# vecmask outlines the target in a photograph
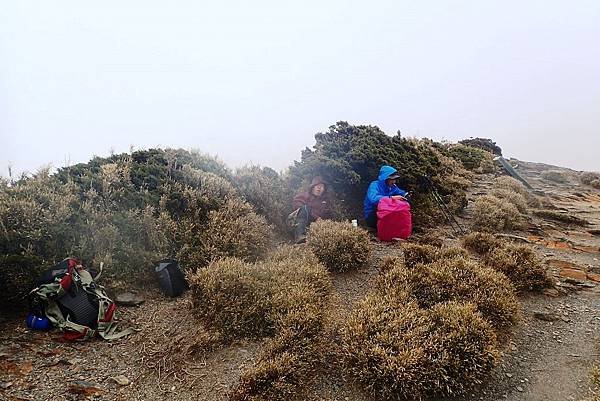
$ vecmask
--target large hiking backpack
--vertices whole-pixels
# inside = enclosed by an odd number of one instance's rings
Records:
[[[412,220],[410,210],[410,204],[405,201],[389,198],[383,198],[378,202],[377,213],[377,226],[378,238],[382,241],[391,241],[395,238],[406,239],[412,234]]]
[[[64,338],[68,340],[83,340],[91,338],[97,335],[108,340],[116,339],[132,333],[133,329],[118,330],[116,325],[113,321],[116,304],[107,296],[103,287],[98,284],[93,280],[99,278],[101,272],[94,276],[74,258],[68,258],[43,273],[37,282],[37,286],[30,294],[32,305],[50,320],[54,326],[64,332]]]

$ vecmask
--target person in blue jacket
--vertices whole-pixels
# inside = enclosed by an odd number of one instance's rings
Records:
[[[373,228],[377,228],[377,206],[380,200],[384,197],[389,197],[395,199],[407,200],[406,199],[408,192],[400,188],[396,185],[396,181],[399,177],[396,169],[390,166],[385,165],[380,168],[378,179],[372,182],[369,186],[364,201],[364,216],[368,226]]]

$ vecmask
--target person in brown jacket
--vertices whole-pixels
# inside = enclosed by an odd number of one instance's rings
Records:
[[[306,238],[306,231],[309,225],[313,222],[320,219],[327,219],[331,217],[331,211],[329,207],[327,196],[327,184],[321,176],[315,176],[312,180],[308,191],[297,194],[294,198],[292,204],[294,211],[290,216],[294,219],[293,223],[295,230],[294,235],[294,239],[296,243],[304,242]]]

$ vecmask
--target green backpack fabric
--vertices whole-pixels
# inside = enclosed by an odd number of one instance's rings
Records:
[[[38,285],[30,294],[33,304],[40,306],[46,317],[52,322],[53,326],[64,332],[63,337],[68,340],[84,340],[92,338],[97,335],[105,340],[112,340],[126,336],[134,332],[131,328],[119,330],[117,324],[113,321],[116,305],[107,295],[104,288],[93,281],[99,278],[101,272],[94,278],[90,272],[84,268],[77,259],[68,258],[51,269],[38,281]]]

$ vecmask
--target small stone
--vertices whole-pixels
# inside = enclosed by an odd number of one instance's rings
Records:
[[[513,374],[511,373],[506,373],[506,375],[508,378],[512,378],[513,376]]]
[[[564,268],[560,270],[560,275],[563,277],[580,281],[584,281],[587,279],[587,275],[585,271],[577,269],[569,268]]]
[[[588,272],[587,274],[587,278],[592,281],[600,283],[600,274]]]
[[[558,297],[560,294],[558,290],[554,288],[550,288],[543,290],[543,294],[550,297]]]
[[[517,351],[517,347],[513,344],[511,344],[510,349],[512,351]]]
[[[519,386],[516,387],[517,391],[522,392],[524,391],[523,387]]]
[[[126,386],[130,384],[131,382],[126,376],[122,375],[118,375],[118,376],[111,377],[111,379],[121,386]]]
[[[11,382],[0,382],[0,388],[5,389],[5,390],[12,386],[13,383]]]
[[[127,306],[136,306],[141,304],[145,302],[145,300],[143,296],[129,292],[119,293],[115,298],[115,302],[120,305]]]
[[[91,396],[103,391],[98,385],[93,383],[81,380],[77,380],[69,383],[68,387],[70,392],[87,396]]]
[[[556,321],[560,319],[560,316],[557,315],[553,313],[537,311],[533,313],[534,317],[540,320],[549,321],[549,322]]]

